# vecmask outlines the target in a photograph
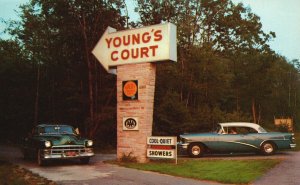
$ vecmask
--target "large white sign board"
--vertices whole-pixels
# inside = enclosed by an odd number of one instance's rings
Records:
[[[112,67],[125,64],[133,64],[147,62],[170,61],[177,61],[176,27],[174,24],[168,23],[166,24],[161,24],[144,27],[140,28],[121,31],[117,31],[114,28],[108,27],[96,45],[92,52],[95,56],[100,62],[107,71]]]

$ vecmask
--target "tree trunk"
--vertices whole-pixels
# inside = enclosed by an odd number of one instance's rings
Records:
[[[89,99],[89,116],[90,120],[88,132],[89,137],[92,137],[92,131],[91,131],[94,126],[95,122],[94,109],[94,96],[93,73],[93,67],[92,62],[90,59],[90,53],[87,36],[86,31],[86,22],[85,17],[86,16],[82,15],[82,23],[80,20],[81,26],[81,30],[84,42],[84,49],[85,59],[87,64],[88,70],[88,77]]]
[[[40,64],[38,64],[37,71],[37,76],[36,93],[35,100],[34,115],[34,125],[37,125],[38,123],[38,115],[39,109],[38,111],[39,107],[39,92],[40,76]]]
[[[237,89],[236,92],[236,112],[239,112],[240,109],[239,104],[239,89]]]
[[[253,122],[256,123],[257,122],[256,113],[255,103],[255,99],[253,97],[252,100],[252,108]]]

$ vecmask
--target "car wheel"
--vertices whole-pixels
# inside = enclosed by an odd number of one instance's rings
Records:
[[[266,142],[261,145],[261,150],[262,154],[267,155],[273,155],[275,153],[276,149],[275,145],[273,143],[269,142]]]
[[[81,164],[88,164],[90,160],[90,158],[88,157],[84,158],[81,158],[80,160]]]
[[[37,152],[37,162],[39,166],[44,166],[45,165],[45,161],[42,157],[42,154],[40,148]]]
[[[189,148],[189,155],[192,157],[200,157],[202,156],[204,152],[204,148],[202,144],[196,143],[192,144],[191,144]]]

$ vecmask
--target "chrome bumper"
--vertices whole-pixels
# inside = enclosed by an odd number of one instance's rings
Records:
[[[55,152],[51,149],[47,149],[43,150],[42,158],[47,160],[48,159],[63,159],[74,158],[78,158],[93,157],[95,155],[93,151],[93,149],[85,149],[85,151],[66,151],[60,150],[62,151],[55,150]]]
[[[64,154],[60,155],[56,154],[49,154],[51,155],[47,154],[46,154],[42,157],[45,159],[62,159],[75,158],[79,158],[90,157],[94,156],[94,153],[88,153],[86,154],[79,154],[71,156],[63,155]]]
[[[290,148],[295,148],[296,146],[296,144],[290,144]]]
[[[188,147],[189,143],[178,143],[177,145],[179,149],[186,149],[184,150],[188,149]]]

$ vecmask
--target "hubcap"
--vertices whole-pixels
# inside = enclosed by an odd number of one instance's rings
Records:
[[[264,145],[264,151],[267,153],[272,153],[273,152],[273,148],[272,144],[267,143],[267,144]]]
[[[198,146],[193,146],[192,149],[192,154],[195,155],[199,155],[201,151],[200,147]]]

